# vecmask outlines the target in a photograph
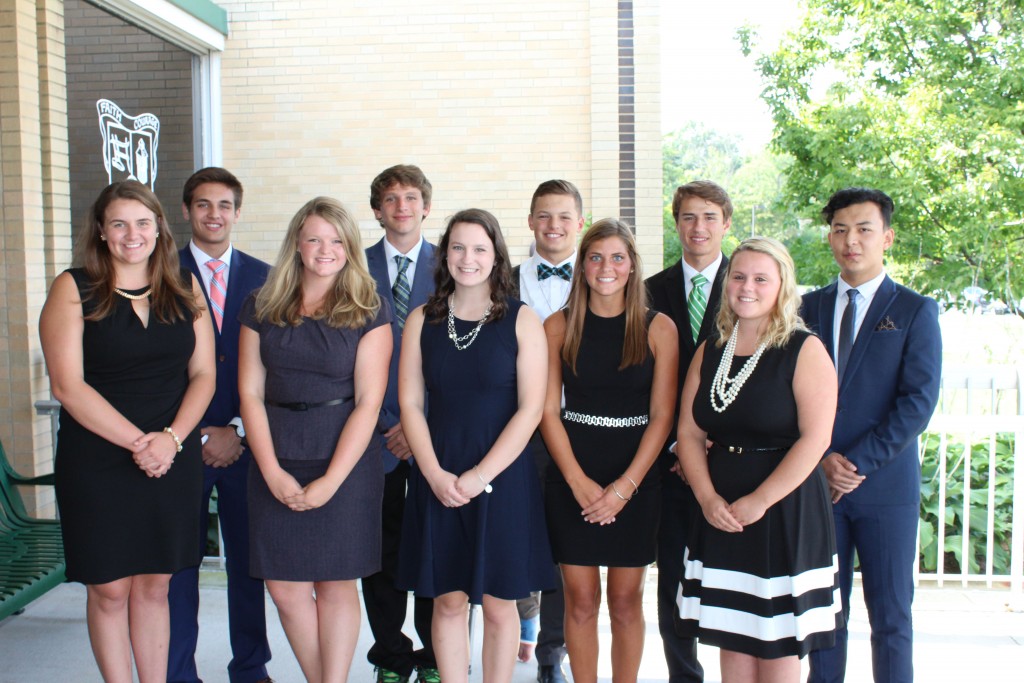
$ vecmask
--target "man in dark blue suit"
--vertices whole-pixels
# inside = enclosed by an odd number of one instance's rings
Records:
[[[875,683],[907,683],[913,680],[911,607],[919,509],[920,471],[917,438],[926,427],[937,402],[941,370],[941,339],[936,302],[893,282],[883,269],[885,251],[893,244],[892,200],[879,190],[852,187],[835,193],[822,212],[829,229],[829,243],[841,273],[837,282],[803,297],[802,315],[808,326],[820,336],[836,363],[839,376],[838,406],[830,448],[822,462],[832,494],[839,561],[839,580],[845,616],[849,617],[855,553],[858,559],[871,630],[872,662]],[[848,633],[843,627],[833,648],[810,653],[810,683],[842,682],[845,676]]]
[[[691,361],[698,346],[715,333],[715,319],[722,293],[722,278],[727,270],[728,261],[721,249],[722,239],[730,227],[733,207],[727,192],[713,181],[699,180],[678,187],[673,198],[672,210],[682,250],[681,260],[646,280],[651,307],[669,316],[677,324],[679,343],[679,387],[681,391]],[[697,642],[695,638],[683,638],[676,634],[673,620],[688,528],[695,514],[701,514],[692,492],[681,476],[681,470],[674,452],[668,451],[675,438],[674,431],[657,465],[662,474],[662,507],[658,543],[658,620],[671,683],[698,683],[703,681],[703,670],[697,658]]]
[[[386,394],[379,417],[378,428],[385,445],[382,450],[385,484],[382,508],[382,570],[362,580],[363,598],[374,641],[367,655],[368,661],[375,666],[377,683],[405,683],[416,669],[418,682],[436,683],[440,680],[431,640],[433,601],[428,598],[414,598],[414,625],[423,647],[414,652],[412,642],[402,631],[407,609],[408,593],[395,588],[395,584],[411,452],[400,425],[397,383],[402,334],[407,313],[425,302],[434,289],[435,248],[422,237],[422,223],[430,211],[432,186],[420,169],[411,165],[399,165],[386,169],[371,182],[370,204],[376,218],[385,231],[385,237],[365,250],[369,271],[376,281],[379,295],[388,302],[395,314],[391,324],[394,342]]]
[[[217,507],[226,559],[228,610],[232,658],[227,667],[231,683],[270,682],[265,664],[272,658],[266,634],[264,583],[249,576],[249,546],[247,500],[247,474],[251,457],[244,444],[244,430],[240,416],[238,386],[238,366],[239,310],[246,296],[265,282],[269,265],[232,247],[231,230],[240,216],[243,187],[230,171],[215,167],[199,170],[186,181],[183,193],[183,215],[190,223],[193,236],[188,246],[180,251],[181,264],[191,270],[203,285],[216,337],[217,377],[216,393],[200,424],[203,441],[204,495],[200,542],[205,551],[208,502],[214,486],[218,493]],[[177,572],[171,579],[169,595],[171,630],[168,673],[169,683],[200,683],[194,658],[198,637],[198,567]]]

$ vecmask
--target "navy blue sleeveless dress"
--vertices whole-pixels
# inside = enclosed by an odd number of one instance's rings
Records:
[[[481,604],[483,593],[502,599],[520,599],[535,591],[554,588],[554,567],[546,531],[540,483],[531,453],[528,448],[492,481],[493,492],[481,494],[462,507],[448,509],[439,501],[414,463],[411,474],[402,532],[398,581],[399,588],[414,590],[417,596],[434,597],[458,590],[467,593],[472,603]],[[516,319],[522,302],[510,299],[505,317],[485,324],[472,344],[460,352],[448,337],[446,321],[424,323],[420,339],[424,379],[428,397],[427,419],[433,446],[441,467],[459,476],[483,459],[518,408]],[[470,333],[477,321],[455,320],[458,336]]]

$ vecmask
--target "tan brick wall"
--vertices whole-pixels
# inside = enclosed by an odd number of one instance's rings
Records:
[[[15,468],[26,474],[51,470],[52,452],[48,419],[34,417],[33,402],[49,395],[36,327],[54,261],[52,246],[65,221],[68,189],[63,105],[64,87],[61,4],[48,0],[14,0],[0,10],[0,140],[0,187],[4,197],[0,212],[3,227],[0,248],[0,350],[0,437]],[[26,491],[26,505],[43,513],[53,512],[51,491],[38,497]]]
[[[229,12],[230,34],[222,61],[224,164],[240,176],[247,189],[244,214],[236,239],[241,246],[270,259],[275,253],[288,220],[303,202],[318,193],[336,196],[356,211],[367,241],[381,237],[368,205],[368,182],[382,169],[400,162],[420,165],[434,184],[434,206],[425,231],[436,240],[448,215],[474,205],[495,212],[506,231],[515,263],[525,257],[530,238],[525,221],[531,194],[538,183],[557,176],[574,181],[584,194],[585,211],[597,218],[618,214],[618,144],[616,3],[594,0],[506,3],[467,1],[323,2],[227,0],[219,3]],[[658,95],[649,88],[657,69],[657,0],[640,0],[636,20],[638,64],[652,72],[643,75],[645,101],[638,103],[638,178],[651,187],[638,187],[638,196],[654,203],[637,209],[644,262],[660,263],[660,146],[649,143],[660,140]]]

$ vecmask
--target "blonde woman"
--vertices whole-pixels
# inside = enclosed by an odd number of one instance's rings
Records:
[[[602,591],[600,567],[608,567],[606,592],[612,632],[611,658],[614,681],[636,681],[644,643],[643,588],[646,567],[655,560],[660,501],[660,480],[651,467],[673,426],[676,391],[678,342],[675,324],[666,316],[648,309],[639,258],[631,229],[620,220],[606,219],[594,223],[581,240],[567,307],[545,321],[548,344],[548,389],[541,429],[555,466],[550,467],[545,494],[546,514],[554,555],[562,571],[566,609],[565,636],[574,682],[596,683],[598,658],[598,616]],[[563,384],[566,409],[561,409]]]
[[[379,570],[383,474],[373,434],[386,387],[392,344],[389,309],[381,303],[367,268],[356,225],[344,207],[334,199],[320,197],[307,202],[292,219],[275,265],[262,289],[247,301],[241,313],[240,372],[241,411],[256,467],[250,470],[249,491],[251,574],[265,580],[293,650],[308,682],[324,683],[346,681],[358,636],[361,612],[355,580]]]
[[[835,536],[828,489],[819,462],[830,441],[837,400],[837,377],[825,347],[806,328],[798,315],[799,300],[793,263],[783,244],[769,238],[751,238],[741,243],[731,257],[725,279],[725,290],[717,320],[718,340],[699,346],[684,383],[677,448],[683,469],[703,512],[688,538],[678,603],[680,633],[721,648],[722,682],[796,683],[800,675],[799,657],[833,643],[835,628],[843,622],[839,601]]]
[[[178,255],[159,200],[148,187],[132,180],[108,185],[93,204],[78,244],[77,266],[55,279],[40,318],[40,333],[53,393],[62,405],[55,466],[57,501],[61,516],[68,579],[86,584],[88,631],[102,678],[109,683],[131,683],[133,657],[141,683],[166,681],[169,635],[168,586],[172,573],[201,562],[198,539],[203,475],[197,426],[213,395],[215,380],[213,328],[204,316],[203,294],[192,274],[179,268]]]

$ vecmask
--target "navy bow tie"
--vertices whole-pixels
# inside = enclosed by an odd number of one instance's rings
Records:
[[[572,264],[567,263],[557,267],[552,267],[542,263],[537,266],[538,281],[542,281],[553,276],[557,276],[567,282],[571,281],[572,273]]]

